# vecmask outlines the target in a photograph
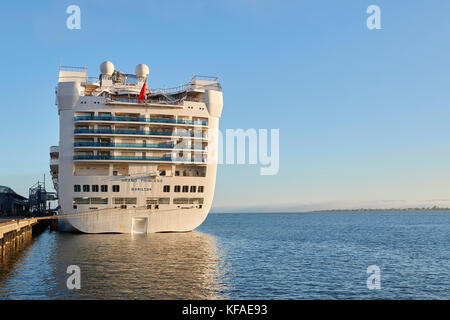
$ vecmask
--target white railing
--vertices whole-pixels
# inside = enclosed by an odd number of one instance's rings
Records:
[[[59,146],[51,146],[50,149],[50,153],[58,153],[59,151]]]
[[[83,72],[87,72],[87,68],[86,66],[82,67],[72,66],[64,66],[60,65],[60,70],[66,71]]]

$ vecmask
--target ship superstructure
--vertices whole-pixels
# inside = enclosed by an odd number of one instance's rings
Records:
[[[134,74],[126,74],[116,70],[112,62],[106,61],[100,67],[101,75],[97,78],[88,78],[86,68],[60,67],[56,98],[60,122],[59,146],[51,147],[51,170],[55,187],[58,193],[60,212],[63,217],[64,227],[88,233],[142,233],[192,230],[202,223],[209,211],[213,200],[217,166],[218,127],[223,105],[222,90],[217,78],[194,76],[187,84],[171,89],[153,89],[149,84],[149,68],[144,64],[137,65]]]

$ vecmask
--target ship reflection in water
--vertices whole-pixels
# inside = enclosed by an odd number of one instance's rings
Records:
[[[37,242],[15,266],[11,266],[7,279],[0,286],[0,298],[67,299],[217,299],[226,298],[223,293],[225,289],[223,278],[224,267],[215,243],[216,239],[212,236],[198,232],[176,233],[165,233],[141,235],[119,234],[79,235],[64,233],[52,233],[46,232],[40,236]],[[66,282],[70,275],[66,272],[69,265],[78,265],[81,271],[81,289],[68,290]],[[31,259],[42,260],[37,263]],[[32,271],[29,266],[35,266]]]

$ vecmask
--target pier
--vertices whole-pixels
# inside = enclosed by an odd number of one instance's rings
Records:
[[[4,218],[0,218],[0,262],[6,257],[7,253],[21,247],[23,243],[27,240],[31,239],[33,226],[37,225],[39,219],[33,218],[19,218],[15,219],[11,218],[6,219]]]

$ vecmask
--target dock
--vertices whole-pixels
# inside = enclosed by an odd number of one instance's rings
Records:
[[[7,253],[13,249],[17,249],[27,240],[31,239],[33,226],[37,225],[39,219],[35,218],[0,218],[0,261],[5,257]]]

